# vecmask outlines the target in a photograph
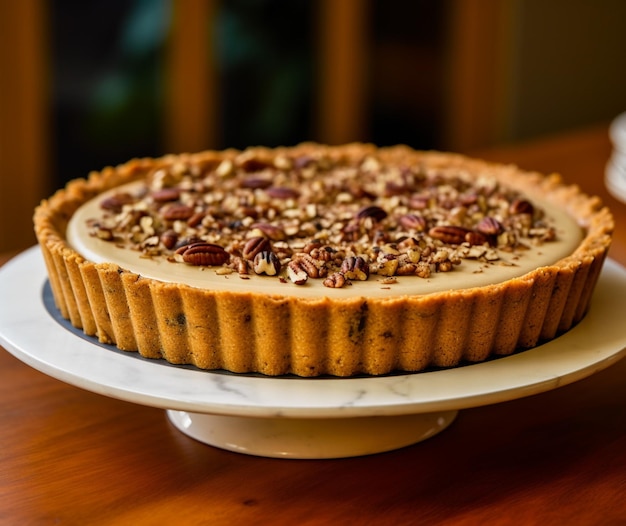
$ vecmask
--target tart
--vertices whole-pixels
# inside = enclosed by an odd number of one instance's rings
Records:
[[[614,219],[598,198],[585,196],[577,187],[565,185],[559,175],[546,175],[448,153],[416,151],[406,146],[382,148],[364,144],[329,146],[307,143],[292,147],[215,151],[133,160],[74,181],[40,204],[34,215],[35,231],[45,259],[54,300],[62,315],[87,334],[125,350],[177,364],[242,373],[351,376],[361,374],[377,375],[475,363],[537,346],[569,330],[584,317],[610,244]]]

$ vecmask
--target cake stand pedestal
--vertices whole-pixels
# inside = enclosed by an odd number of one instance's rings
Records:
[[[168,418],[179,430],[195,439],[210,445],[237,452],[255,455],[281,458],[337,458],[367,455],[396,449],[422,441],[442,431],[452,423],[458,412],[450,411],[409,415],[319,419],[295,418],[270,418],[211,415],[181,411],[167,410]]]
[[[391,450],[420,442],[442,431],[451,424],[459,410],[506,401],[547,391],[589,376],[615,363],[626,354],[626,333],[623,329],[623,314],[626,310],[626,270],[611,260],[607,260],[595,291],[590,311],[581,323],[557,339],[528,351],[478,364],[438,371],[377,377],[325,378],[266,377],[207,371],[150,360],[100,344],[69,325],[54,308],[42,258],[37,247],[32,247],[0,268],[0,344],[20,360],[45,374],[75,386],[106,396],[163,409],[172,424],[183,433],[206,444],[246,454],[282,458],[335,458],[365,455]]]

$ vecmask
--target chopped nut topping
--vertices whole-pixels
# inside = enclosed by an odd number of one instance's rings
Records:
[[[287,269],[288,275],[290,279],[294,284],[299,285],[304,285],[307,281],[309,276],[306,271],[301,265],[301,262],[297,260],[293,260],[288,263]]]
[[[249,260],[255,260],[256,256],[260,253],[267,252],[271,250],[271,246],[270,242],[267,238],[260,236],[256,236],[249,239],[248,240],[243,247],[242,251],[242,255],[244,259]]]
[[[370,270],[368,265],[363,257],[359,256],[355,257],[351,256],[343,260],[341,267],[341,271],[344,276],[349,279],[356,279],[362,281],[369,279]]]
[[[398,276],[430,277],[434,272],[450,272],[465,259],[504,263],[504,255],[522,256],[529,247],[556,240],[558,235],[541,210],[519,193],[501,186],[494,177],[469,175],[459,168],[421,166],[418,162],[400,166],[371,151],[362,157],[333,157],[325,153],[289,156],[288,150],[271,158],[250,149],[204,167],[182,160],[151,172],[143,187],[111,194],[100,202],[102,216],[89,221],[89,234],[140,252],[147,257],[161,257],[173,263],[221,267],[220,275],[236,271],[242,278],[252,273],[304,285],[311,279],[321,279],[326,287],[338,288],[379,275],[385,283],[395,283]]]
[[[270,251],[264,251],[259,253],[254,257],[253,268],[255,273],[260,275],[265,274],[269,276],[275,276],[280,272],[281,266],[280,262],[276,254]]]
[[[347,282],[346,277],[342,272],[334,272],[323,281],[323,285],[329,288],[340,288],[344,286]]]

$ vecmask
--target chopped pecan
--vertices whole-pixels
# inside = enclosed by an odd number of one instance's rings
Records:
[[[436,268],[437,272],[448,272],[452,270],[453,268],[453,264],[450,260],[446,260],[436,264]]]
[[[398,250],[406,250],[420,246],[418,240],[414,237],[407,237],[399,240],[398,239],[397,246],[396,244]]]
[[[534,239],[539,240],[543,242],[548,241],[553,241],[558,238],[555,229],[551,227],[538,227],[536,228],[531,228],[529,231],[529,236]]]
[[[220,177],[224,178],[229,176],[233,173],[234,165],[231,159],[225,159],[216,167],[216,174]]]
[[[357,222],[349,221],[342,229],[342,235],[341,240],[346,242],[355,241],[360,237],[361,226]]]
[[[391,276],[395,275],[399,265],[399,261],[396,257],[392,259],[385,259],[374,263],[370,265],[370,272],[380,275],[385,276]]]
[[[115,239],[115,235],[112,229],[96,223],[90,230],[90,234],[96,237],[105,241],[111,241]]]
[[[314,239],[309,242],[303,247],[302,251],[309,254],[315,249],[319,249],[322,245],[322,241],[318,239]]]
[[[281,264],[278,258],[274,252],[268,250],[257,253],[254,258],[253,269],[256,274],[265,274],[269,276],[275,276],[281,271]]]
[[[327,277],[323,282],[323,286],[330,288],[342,288],[347,282],[346,278],[343,273],[339,272],[334,272]]]
[[[237,257],[233,259],[232,266],[238,273],[240,275],[246,276],[249,272],[249,267],[247,262],[243,258]]]
[[[401,276],[414,275],[418,269],[418,264],[414,263],[406,263],[402,265],[398,265],[397,269],[396,270],[396,274]]]
[[[309,277],[305,269],[301,266],[300,262],[296,260],[293,260],[288,263],[287,268],[287,272],[290,279],[294,284],[299,285],[304,285],[307,281]]]
[[[424,262],[420,262],[416,264],[416,268],[414,274],[419,277],[426,279],[430,277],[431,273],[431,268],[429,264]]]
[[[336,252],[332,247],[328,246],[321,247],[317,247],[312,249],[309,253],[313,259],[320,261],[327,262],[331,261],[334,257]]]
[[[341,271],[346,278],[364,281],[369,278],[370,269],[368,264],[363,257],[358,256],[358,257],[351,256],[344,259],[341,266]]]

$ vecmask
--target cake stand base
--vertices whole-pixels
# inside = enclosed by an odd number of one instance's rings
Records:
[[[101,344],[85,336],[60,317],[47,286],[45,265],[39,249],[34,247],[4,265],[0,272],[0,345],[23,362],[52,377],[80,388],[106,396],[164,410],[177,430],[201,442],[235,452],[275,458],[342,458],[385,452],[420,442],[444,430],[454,419],[458,410],[509,401],[558,388],[601,371],[626,356],[626,333],[623,328],[626,308],[626,269],[607,259],[595,290],[590,311],[578,325],[556,339],[527,351],[473,365],[414,374],[348,378],[279,378],[229,374],[167,365]]]
[[[385,452],[420,442],[437,434],[449,426],[457,415],[457,411],[449,411],[411,415],[343,418],[312,418],[308,419],[248,417],[213,415],[173,410],[166,410],[167,415],[174,426],[187,435],[201,442],[223,449],[251,455],[279,458],[312,459],[353,457]]]

